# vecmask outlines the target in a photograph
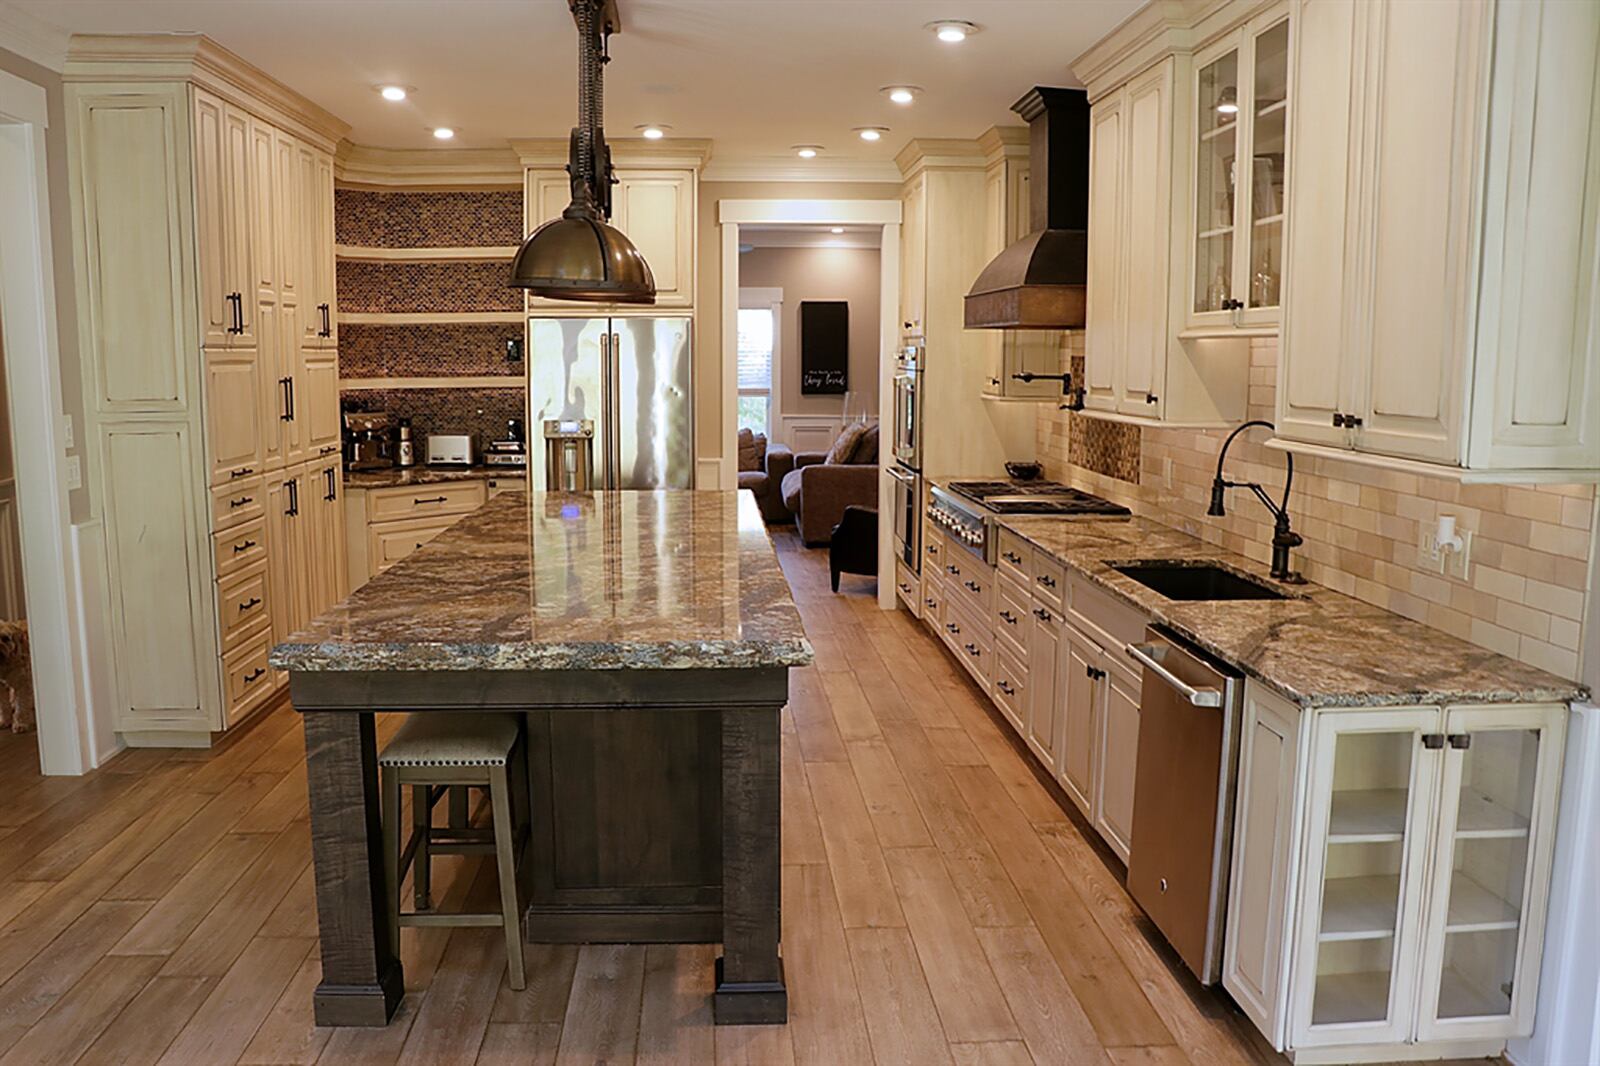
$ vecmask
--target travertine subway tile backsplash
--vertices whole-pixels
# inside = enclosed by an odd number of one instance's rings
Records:
[[[1289,509],[1307,544],[1296,552],[1296,565],[1314,581],[1570,679],[1577,677],[1596,508],[1594,486],[1464,486],[1450,480],[1299,456]],[[1218,453],[1225,431],[1137,428],[1138,485],[1113,475],[1104,456],[1096,456],[1094,470],[1083,463],[1084,447],[1074,443],[1075,424],[1091,418],[1041,407],[1037,444],[1047,475],[1133,506],[1137,512],[1264,563],[1270,558],[1271,519],[1266,509],[1242,490],[1231,494],[1228,516],[1219,520],[1205,515]],[[1420,564],[1421,532],[1432,527],[1440,513],[1456,514],[1460,528],[1473,533],[1470,581],[1443,576]],[[1252,432],[1235,443],[1227,459],[1230,479],[1259,481],[1276,495],[1282,492],[1286,453],[1262,446],[1263,434]],[[1252,341],[1249,416],[1270,420],[1274,417],[1276,338]],[[1063,359],[1082,352],[1082,333],[1068,333]]]

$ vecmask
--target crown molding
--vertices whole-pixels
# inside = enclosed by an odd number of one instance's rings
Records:
[[[1168,55],[1189,55],[1273,5],[1277,0],[1155,0],[1140,8],[1071,63],[1072,72],[1087,89],[1092,102]]]
[[[898,184],[902,179],[899,168],[890,161],[826,159],[801,160],[790,156],[713,160],[702,173],[702,181],[713,182],[883,183]]]
[[[342,186],[426,188],[521,188],[523,184],[523,164],[511,149],[389,149],[360,146],[344,140],[335,155],[335,179]]]
[[[684,167],[697,170],[704,168],[711,157],[712,140],[696,138],[665,138],[658,140],[631,137],[606,140],[614,165],[632,167]],[[564,138],[511,139],[508,143],[512,153],[519,158],[523,167],[530,169],[546,169],[564,167],[569,159],[569,138]]]
[[[4,1],[0,0],[0,47],[59,74],[64,68],[68,47],[68,33]]]
[[[986,167],[986,153],[977,140],[940,138],[911,139],[894,158],[903,179],[909,179],[922,172],[931,169],[948,170],[952,169],[981,170]]]
[[[151,82],[190,81],[332,151],[352,127],[328,111],[204,35],[192,33],[114,35],[73,35],[69,41],[63,77],[66,82]]]
[[[1027,159],[1030,151],[1030,129],[1026,126],[995,126],[986,131],[977,138],[977,143],[985,155],[986,165],[991,167],[1005,159]]]

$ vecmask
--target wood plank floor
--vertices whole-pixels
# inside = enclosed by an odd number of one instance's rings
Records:
[[[878,612],[872,581],[848,578],[842,595],[829,592],[825,556],[778,533],[779,553],[818,653],[816,665],[796,672],[783,733],[783,943],[792,1011],[788,1027],[713,1028],[708,1005],[714,946],[530,946],[527,990],[506,987],[498,930],[405,929],[402,943],[408,996],[386,1030],[319,1030],[310,1023],[310,993],[319,979],[299,719],[280,708],[214,752],[129,751],[86,778],[45,779],[29,768],[26,741],[0,746],[9,799],[0,816],[0,1064],[567,1064],[614,1063],[882,1064],[1194,1064],[1281,1062],[1226,999],[1197,987],[1128,898],[1113,861],[1032,774],[960,667],[907,614]],[[434,892],[453,908],[495,889],[493,870],[475,857],[440,860]]]

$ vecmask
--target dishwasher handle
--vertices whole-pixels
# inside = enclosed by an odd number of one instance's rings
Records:
[[[1126,654],[1181,693],[1192,705],[1200,707],[1222,707],[1224,698],[1223,692],[1216,688],[1197,688],[1180,679],[1159,662],[1156,656],[1161,649],[1155,644],[1127,644],[1124,649]]]

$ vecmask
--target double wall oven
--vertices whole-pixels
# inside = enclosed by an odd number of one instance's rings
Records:
[[[893,425],[892,452],[894,463],[887,469],[892,481],[892,505],[894,550],[903,563],[914,572],[920,573],[920,521],[922,493],[922,461],[921,444],[922,394],[925,353],[923,337],[919,334],[907,333],[896,356],[896,370],[893,383]]]

